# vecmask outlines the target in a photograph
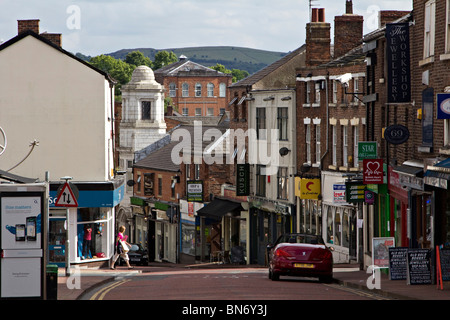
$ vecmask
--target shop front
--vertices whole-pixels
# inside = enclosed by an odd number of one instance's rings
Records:
[[[179,254],[178,251],[178,236],[180,213],[179,204],[170,202],[148,200],[148,205],[150,208],[148,222],[148,232],[147,243],[150,261],[177,263]]]
[[[434,164],[426,166],[426,171],[424,175],[424,184],[431,189],[431,196],[422,203],[423,208],[421,217],[417,219],[417,224],[416,228],[418,233],[419,244],[423,247],[432,249],[438,246],[450,247],[450,161],[450,157]]]
[[[294,231],[295,222],[292,218],[291,212],[295,212],[295,206],[283,202],[273,201],[267,199],[254,196],[249,196],[250,204],[250,259],[252,264],[267,265],[267,245],[275,243],[279,236],[285,233],[290,233]]]
[[[68,264],[89,264],[89,266],[106,266],[114,252],[115,232],[115,207],[122,201],[124,194],[124,185],[122,181],[107,182],[75,183],[71,184],[74,193],[78,195],[78,207],[60,207],[55,205],[61,183],[50,183],[49,216],[49,262],[62,266]]]
[[[325,243],[334,248],[333,257],[335,263],[347,263],[354,259],[358,259],[359,236],[358,233],[362,232],[357,223],[359,215],[358,213],[363,206],[347,202],[346,191],[346,185],[347,177],[340,173],[332,172],[322,171],[322,235]]]
[[[223,259],[227,262],[231,262],[232,257],[232,253],[235,249],[243,253],[247,251],[246,248],[247,239],[246,224],[247,218],[240,202],[218,197],[215,197],[215,199],[197,211],[197,224],[199,232],[197,235],[196,254],[197,260],[204,261],[210,261],[214,259]],[[239,263],[246,263],[244,255]]]

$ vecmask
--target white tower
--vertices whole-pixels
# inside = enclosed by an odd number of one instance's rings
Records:
[[[130,82],[121,88],[122,94],[122,119],[120,125],[120,143],[119,147],[120,169],[127,171],[127,181],[133,179],[132,174],[132,167],[134,163],[134,156],[136,152],[145,148],[164,137],[166,134],[166,124],[164,118],[164,87],[155,80],[154,74],[152,69],[146,66],[139,66],[133,72]],[[132,194],[132,187],[127,187],[127,192],[122,203],[125,208],[129,209],[129,198]]]

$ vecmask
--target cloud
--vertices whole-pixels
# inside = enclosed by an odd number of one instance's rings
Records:
[[[267,50],[287,52],[296,49],[304,43],[306,34],[305,26],[309,19],[308,1],[277,0],[269,0],[144,0],[47,0],[43,2],[32,0],[0,0],[1,7],[0,16],[0,39],[8,40],[17,34],[17,19],[40,18],[42,31],[63,33],[63,47],[72,52],[79,52],[90,55],[113,52],[124,48],[136,48],[149,47],[160,49],[194,46],[213,46],[218,45],[243,46]],[[375,5],[381,9],[411,10],[411,0],[378,1],[368,0],[354,1],[354,12],[374,21],[373,13],[368,10]],[[324,7],[327,21],[333,26],[334,16],[343,14],[345,10],[345,1],[318,0],[318,7]],[[69,28],[67,21],[71,16],[66,10],[70,5],[80,7],[80,29]],[[373,26],[365,24],[365,33],[372,31],[368,27]]]

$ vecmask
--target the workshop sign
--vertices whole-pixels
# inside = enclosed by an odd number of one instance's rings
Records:
[[[398,23],[394,24],[386,24],[386,46],[387,68],[388,72],[387,77],[388,99],[388,103],[405,103],[411,101],[411,87],[410,64],[410,50],[409,23]]]

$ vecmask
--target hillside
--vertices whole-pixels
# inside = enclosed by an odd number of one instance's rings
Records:
[[[210,47],[171,48],[167,49],[139,48],[133,49],[124,49],[107,54],[117,59],[124,59],[129,52],[135,51],[139,51],[149,58],[153,61],[155,54],[159,51],[171,51],[178,56],[185,55],[190,60],[206,66],[212,66],[220,63],[230,70],[235,69],[244,70],[252,74],[269,65],[283,57],[287,53],[261,50],[241,47],[218,46]]]

